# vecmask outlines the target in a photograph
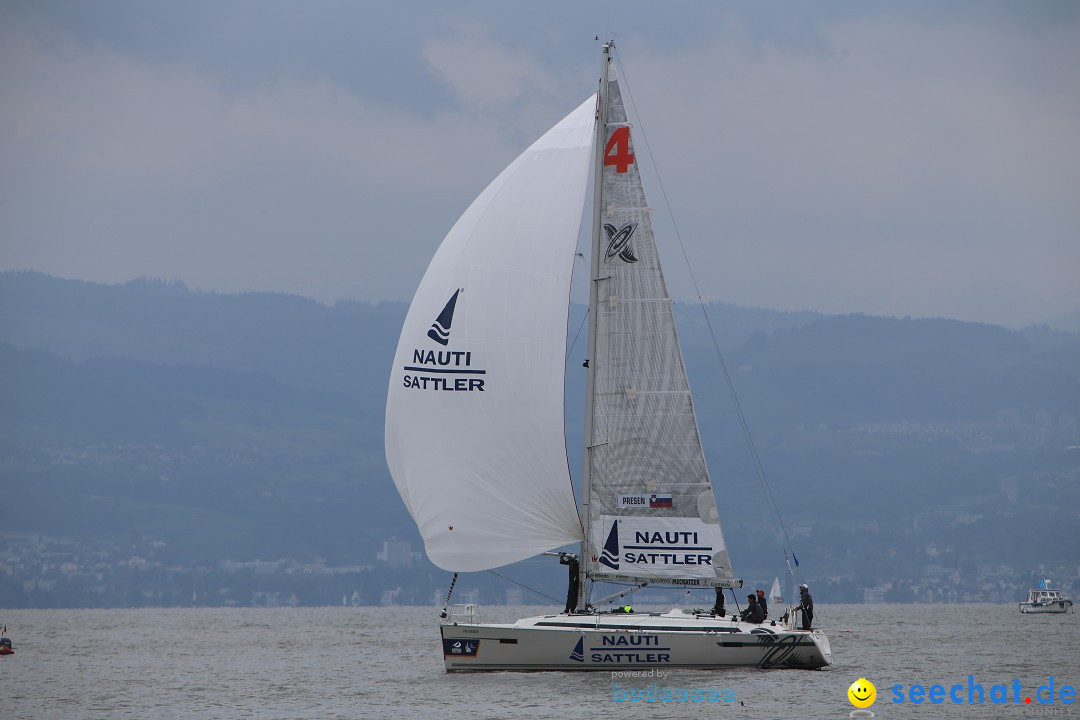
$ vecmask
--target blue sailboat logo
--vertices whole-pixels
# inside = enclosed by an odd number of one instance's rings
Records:
[[[618,519],[613,522],[599,560],[600,563],[614,570],[619,570],[619,550],[618,527]]]
[[[579,662],[584,662],[584,651],[583,646],[584,636],[579,638],[579,639],[573,650],[569,656],[570,659]]]
[[[449,339],[449,335],[458,296],[461,291],[460,289],[454,293],[428,331],[427,336],[443,346],[448,345]]]

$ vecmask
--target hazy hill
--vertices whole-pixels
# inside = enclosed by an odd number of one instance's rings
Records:
[[[189,291],[182,283],[138,279],[119,286],[61,279],[33,272],[0,272],[0,339],[18,347],[45,350],[76,361],[97,357],[121,357],[164,365],[200,365],[265,375],[293,385],[365,398],[377,384],[384,393],[385,379],[365,371],[379,367],[379,374],[386,375],[406,308],[403,304],[372,305],[342,301],[331,307],[297,296],[270,293],[218,294]]]
[[[998,409],[1009,408],[1032,414],[1040,410],[1076,413],[1080,406],[1080,375],[1076,371],[1077,348],[1075,339],[1058,332],[1056,345],[1043,346],[1023,334],[996,326],[940,319],[913,320],[852,315],[820,318],[804,326],[753,335],[736,355],[747,379],[741,383],[763,394],[755,404],[782,412],[768,419],[771,425],[788,419],[804,422],[849,423],[853,422],[993,420]]]
[[[382,448],[382,418],[389,367],[406,306],[344,302],[332,306],[281,294],[223,295],[190,291],[180,283],[140,280],[113,286],[54,278],[36,273],[0,273],[0,534],[160,539],[159,557],[178,563],[281,557],[323,557],[339,563],[371,563],[383,540],[395,535],[421,545],[386,471]],[[928,561],[914,549],[937,543],[972,563],[1072,563],[1079,543],[1080,461],[1070,446],[1080,444],[1080,335],[1040,327],[1018,332],[976,323],[778,312],[716,304],[708,309],[786,522],[798,531],[801,556],[829,574],[887,572],[870,558],[889,552],[913,574]],[[778,551],[700,308],[677,307],[701,427],[737,566],[772,576]],[[569,432],[581,428],[583,339],[568,359]],[[1036,549],[1022,539],[1031,521],[1056,539]],[[572,467],[577,467],[581,443],[570,440]],[[571,338],[584,311],[574,307]]]

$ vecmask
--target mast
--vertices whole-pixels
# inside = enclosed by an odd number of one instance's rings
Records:
[[[593,446],[593,390],[597,336],[598,285],[600,281],[601,223],[604,157],[606,137],[607,102],[609,70],[611,59],[610,52],[614,42],[608,41],[603,44],[601,76],[597,96],[597,109],[595,129],[594,180],[590,273],[588,356],[589,362],[586,379],[586,404],[584,430],[584,459],[582,493],[582,515],[584,524],[585,538],[581,545],[579,574],[578,607],[585,609],[587,592],[586,585],[590,536],[591,454]]]

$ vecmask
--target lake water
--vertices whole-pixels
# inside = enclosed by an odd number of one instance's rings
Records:
[[[896,606],[818,605],[817,619],[831,639],[836,665],[824,671],[734,669],[719,671],[673,670],[656,685],[674,690],[731,690],[734,702],[615,702],[615,688],[647,692],[654,680],[613,679],[609,673],[514,673],[446,674],[443,665],[435,609],[427,607],[373,608],[42,610],[0,610],[0,623],[6,622],[17,653],[0,659],[0,717],[8,719],[229,718],[466,718],[473,720],[512,718],[693,718],[704,717],[849,718],[848,686],[862,676],[877,685],[878,699],[869,709],[879,718],[954,717],[1080,717],[1080,702],[1065,706],[1058,696],[1063,685],[1080,686],[1080,615],[1020,616],[1016,604],[996,605]],[[892,686],[903,684],[905,695],[913,684],[961,686],[963,703],[893,703]],[[483,619],[505,621],[551,609],[491,607]],[[967,704],[969,676],[984,689],[984,704]],[[1039,705],[1036,694],[1054,676],[1054,703]],[[1008,704],[992,704],[990,694],[993,684],[1008,685]],[[1013,680],[1019,680],[1021,703],[1012,703]]]

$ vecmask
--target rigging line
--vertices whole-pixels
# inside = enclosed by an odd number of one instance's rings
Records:
[[[703,597],[695,593],[688,589],[686,592],[687,596],[697,602],[705,604],[708,604],[709,600],[705,597]]]
[[[719,359],[725,380],[734,404],[744,438],[747,443],[767,505],[788,549],[795,554],[759,456],[726,363],[719,345],[715,330],[705,304],[674,215],[669,198],[648,140],[640,114],[637,109],[627,77],[624,64],[617,49],[613,47],[615,56],[630,103],[638,120],[638,128],[650,161],[656,174],[658,184],[687,268],[717,355]]]
[[[534,589],[501,574],[493,570],[486,571],[521,587],[522,588],[534,594],[552,601],[556,603],[564,602],[558,599]]]
[[[447,617],[447,611],[449,607],[451,597],[453,593],[459,574],[458,572],[454,572],[444,604],[440,617],[445,618]]]
[[[568,361],[575,347],[585,323],[589,316],[588,309],[586,309],[586,312],[579,326],[572,342],[567,352],[564,363]]]

